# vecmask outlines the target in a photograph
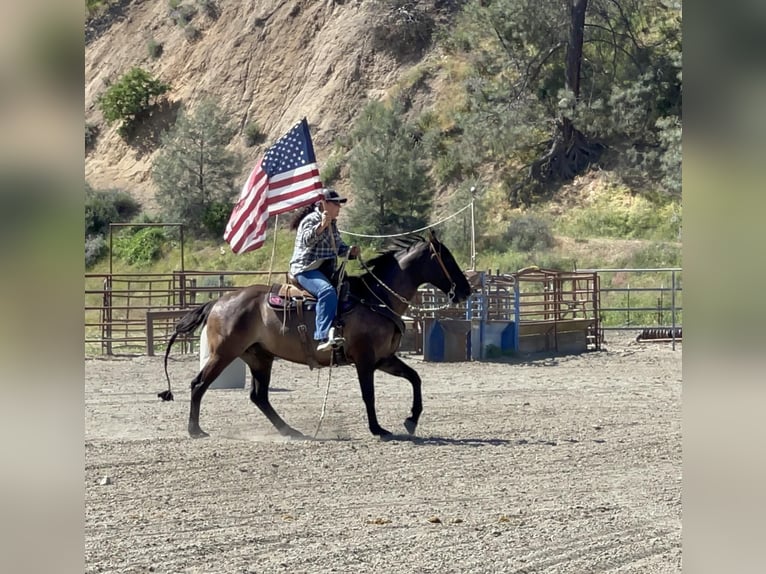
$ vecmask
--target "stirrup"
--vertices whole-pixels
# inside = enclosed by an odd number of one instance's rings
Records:
[[[317,347],[317,351],[323,351],[331,349],[335,349],[341,347],[345,343],[345,339],[341,337],[335,335],[335,327],[331,327],[328,334],[328,338],[326,341],[322,341]]]
[[[336,349],[342,346],[345,340],[341,338],[335,338],[333,339],[329,339],[325,341],[320,342],[317,347],[317,351],[321,352],[333,349]]]

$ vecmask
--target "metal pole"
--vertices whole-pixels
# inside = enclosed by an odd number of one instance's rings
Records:
[[[272,248],[272,252],[270,260],[269,273],[268,272],[267,284],[271,285],[271,280],[274,260],[277,243],[279,214],[276,214],[274,226],[273,231],[274,235]],[[333,249],[335,249],[334,246],[334,237],[333,240]]]
[[[470,189],[471,197],[471,271],[475,271],[476,259],[475,236],[475,215],[474,208],[476,187],[472,186]]]
[[[672,346],[672,350],[675,350],[676,344],[675,330],[676,326],[676,299],[675,295],[676,287],[676,278],[675,271],[671,271],[671,276],[671,321],[672,325],[671,332]]]

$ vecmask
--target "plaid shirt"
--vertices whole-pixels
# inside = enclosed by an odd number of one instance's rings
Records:
[[[309,269],[318,268],[322,261],[327,259],[334,260],[336,256],[344,256],[350,248],[342,240],[335,221],[331,222],[331,227],[327,229],[320,235],[316,235],[316,230],[321,224],[321,213],[317,210],[306,215],[299,225],[296,237],[294,251],[290,263],[289,271],[293,276]],[[333,250],[331,238],[334,234],[337,253]]]

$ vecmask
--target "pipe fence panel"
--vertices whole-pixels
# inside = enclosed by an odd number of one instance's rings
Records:
[[[475,292],[464,304],[450,305],[445,294],[430,285],[418,291],[408,312],[408,321],[413,323],[416,331],[422,333],[424,319],[457,319],[483,322],[504,321],[518,323],[518,334],[543,330],[555,337],[560,330],[572,328],[573,322],[587,322],[588,348],[599,348],[605,330],[671,329],[674,338],[682,325],[682,268],[630,269],[581,269],[571,272],[530,268],[513,273],[468,272]],[[164,274],[119,273],[85,274],[85,354],[152,354],[156,351],[163,351],[181,313],[238,288],[257,283],[280,283],[288,281],[286,272],[182,271]],[[199,336],[194,336],[180,340],[184,352],[194,352]]]
[[[112,273],[85,275],[85,354],[120,354],[153,353],[158,347],[163,350],[173,330],[179,314],[172,311],[189,310],[212,299],[216,299],[228,292],[255,283],[281,283],[286,281],[286,272],[181,271],[168,274]],[[196,335],[182,340],[184,352],[192,352],[200,336]]]
[[[598,273],[600,280],[600,310],[602,318],[602,329],[607,330],[639,331],[654,329],[666,329],[675,333],[682,325],[683,311],[682,268],[600,268],[578,270]]]

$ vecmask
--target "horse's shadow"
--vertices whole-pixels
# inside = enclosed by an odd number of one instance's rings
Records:
[[[435,436],[426,437],[404,434],[395,434],[387,438],[383,441],[397,441],[408,442],[420,446],[470,446],[474,447],[487,446],[502,446],[509,445],[513,442],[507,439],[491,438],[487,439],[475,438],[458,438]]]
[[[386,437],[380,437],[380,442],[408,442],[420,446],[470,446],[474,447],[485,446],[502,446],[509,445],[516,442],[505,439],[492,438],[488,439],[472,438],[430,437],[425,437],[406,434],[393,434]],[[345,442],[355,440],[347,437],[318,437],[314,438],[307,436],[305,438],[309,440],[315,440],[325,442]]]

